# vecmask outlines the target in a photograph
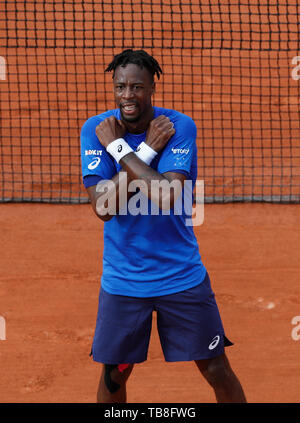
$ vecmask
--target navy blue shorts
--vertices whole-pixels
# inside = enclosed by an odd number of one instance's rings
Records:
[[[224,353],[224,346],[233,345],[225,336],[219,312],[211,286],[208,274],[207,273],[204,281],[195,287],[175,294],[149,298],[139,298],[109,294],[100,288],[98,313],[91,354],[94,361],[107,364],[138,363],[146,361],[152,325],[152,315],[153,311],[157,313],[157,327],[165,360],[170,362],[179,361],[188,361],[212,358]]]

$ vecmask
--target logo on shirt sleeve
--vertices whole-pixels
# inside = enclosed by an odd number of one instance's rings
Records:
[[[92,149],[88,150],[85,150],[85,156],[91,156],[89,155],[97,156],[101,156],[102,154],[102,150],[95,150],[97,149],[91,150]]]
[[[177,148],[173,148],[171,149],[174,155],[175,154],[186,154],[186,155],[188,154],[190,150],[189,148],[185,149]]]
[[[99,164],[101,160],[101,158],[100,157],[96,157],[88,166],[88,169],[91,170],[95,169]]]

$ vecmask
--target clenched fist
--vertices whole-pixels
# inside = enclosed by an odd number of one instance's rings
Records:
[[[163,149],[169,140],[175,133],[174,125],[166,115],[161,115],[151,121],[149,127],[147,131],[146,140],[145,142],[154,150],[158,152]]]
[[[124,124],[121,120],[117,120],[114,116],[110,116],[100,123],[96,128],[96,134],[101,144],[106,148],[110,143],[116,139],[120,138],[124,138],[123,137],[126,131],[126,128]]]

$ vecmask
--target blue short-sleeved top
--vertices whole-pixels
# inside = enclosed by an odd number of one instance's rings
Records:
[[[141,207],[142,193],[137,194],[138,200],[134,196],[130,199],[126,210],[118,214],[104,224],[103,271],[101,281],[102,288],[112,294],[140,297],[150,297],[170,294],[188,289],[202,282],[206,274],[206,270],[202,262],[196,238],[194,234],[193,227],[186,224],[186,219],[191,217],[192,197],[192,192],[197,176],[197,155],[196,140],[197,132],[195,123],[190,117],[174,110],[154,107],[154,119],[161,114],[166,115],[174,123],[175,133],[170,139],[164,149],[157,154],[150,166],[159,173],[174,172],[184,173],[187,180],[182,195],[170,211],[162,211],[148,199],[143,200],[144,207]],[[83,182],[86,187],[97,184],[98,180],[110,180],[115,174],[121,170],[121,165],[117,163],[101,144],[95,132],[96,126],[103,120],[111,115],[120,120],[120,109],[114,109],[88,119],[84,124],[81,131],[81,155]],[[146,133],[138,134],[125,133],[124,139],[135,150],[140,143],[146,139]]]

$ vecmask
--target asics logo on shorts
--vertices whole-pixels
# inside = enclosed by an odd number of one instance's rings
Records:
[[[212,349],[216,348],[219,343],[220,339],[220,336],[218,335],[216,336],[215,336],[209,346],[208,345],[209,350],[214,350]]]
[[[88,166],[88,169],[92,170],[96,168],[99,164],[101,160],[100,157],[95,158]]]

